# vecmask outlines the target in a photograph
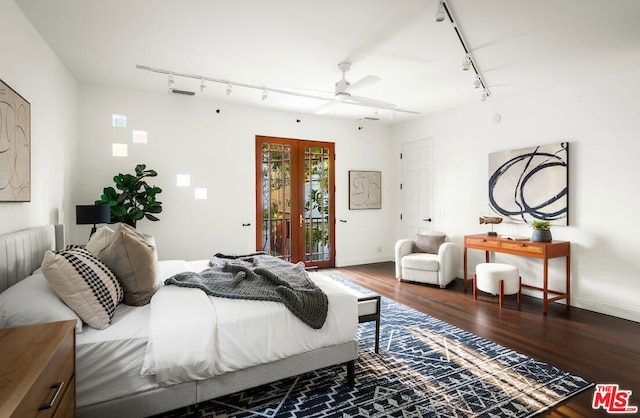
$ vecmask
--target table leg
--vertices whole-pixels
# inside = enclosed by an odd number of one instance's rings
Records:
[[[543,283],[543,313],[547,314],[548,294],[548,260],[545,256],[544,260]]]
[[[466,245],[463,250],[463,275],[464,273],[463,280],[463,287],[466,294],[467,286],[467,250]]]
[[[567,255],[566,258],[566,304],[568,308],[570,305],[570,255]]]

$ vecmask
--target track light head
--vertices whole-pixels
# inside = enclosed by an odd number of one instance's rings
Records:
[[[489,97],[489,94],[487,90],[485,88],[483,91],[481,100],[484,101]]]
[[[171,73],[168,78],[168,84],[169,88],[172,88],[174,85],[174,77]]]
[[[232,92],[232,87],[230,83],[227,84],[226,95],[229,96],[230,96]]]
[[[436,22],[440,22],[444,21],[445,17],[445,13],[443,1],[441,0],[440,0],[436,14]]]
[[[261,99],[264,101],[265,100],[269,97],[268,96],[266,89],[264,89],[262,95]]]
[[[479,75],[477,75],[475,80],[474,83],[474,88],[478,88],[482,85],[482,81]]]
[[[471,59],[469,54],[467,52],[464,57],[462,63],[462,68],[464,71],[468,71],[471,65]]]
[[[206,90],[206,86],[205,81],[206,80],[202,79],[201,78],[200,91],[203,92]]]

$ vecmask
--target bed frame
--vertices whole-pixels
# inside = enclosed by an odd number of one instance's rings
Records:
[[[358,356],[358,345],[356,340],[342,344],[323,348],[265,364],[221,375],[210,379],[183,383],[178,385],[156,389],[83,407],[77,410],[77,417],[146,417],[204,401],[322,368],[346,363],[348,383],[352,388],[355,380],[355,360]],[[6,234],[0,236],[0,293],[26,277],[39,267],[46,251],[64,248],[64,229],[62,225],[47,225]]]

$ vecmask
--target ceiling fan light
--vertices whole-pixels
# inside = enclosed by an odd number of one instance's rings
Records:
[[[335,94],[335,99],[341,102],[349,99],[351,96],[349,93],[345,92],[339,92]]]

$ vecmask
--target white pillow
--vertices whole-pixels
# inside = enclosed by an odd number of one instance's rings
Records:
[[[0,328],[19,326],[67,320],[76,320],[76,333],[81,333],[83,323],[79,316],[62,301],[48,283],[41,272],[28,277],[0,293]]]
[[[110,238],[114,234],[114,230],[106,226],[98,228],[96,232],[92,235],[89,241],[86,245],[85,248],[97,257],[100,252],[107,244]]]
[[[162,286],[165,280],[179,273],[190,271],[191,272],[197,272],[197,270],[189,263],[184,260],[163,260],[158,263],[158,271],[159,285]]]

